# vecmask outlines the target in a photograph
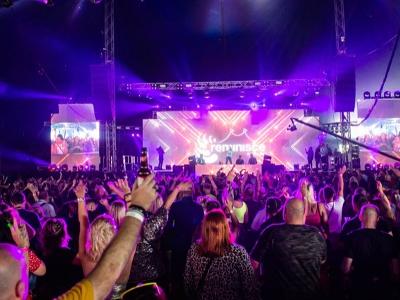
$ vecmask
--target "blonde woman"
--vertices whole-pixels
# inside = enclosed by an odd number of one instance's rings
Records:
[[[120,200],[116,200],[111,204],[109,212],[110,214],[113,218],[118,229],[119,229],[126,214],[126,206],[125,202]]]
[[[112,217],[107,215],[99,215],[90,225],[86,207],[85,200],[86,187],[81,181],[75,189],[78,205],[78,217],[80,225],[79,244],[79,256],[84,274],[85,277],[94,269],[102,254],[113,238],[116,233],[116,226]]]
[[[329,233],[328,216],[324,204],[316,201],[314,189],[312,185],[307,178],[302,178],[299,182],[299,189],[296,196],[303,200],[305,203],[305,207],[307,211],[306,218],[306,224],[319,228],[326,238]]]

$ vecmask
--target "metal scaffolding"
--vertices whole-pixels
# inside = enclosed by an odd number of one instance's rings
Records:
[[[345,19],[344,0],[334,0],[335,25],[336,43],[336,52],[337,56],[346,56],[347,52],[346,45],[346,34]],[[340,112],[340,134],[342,138],[345,160],[347,164],[349,161],[349,155],[352,151],[352,143],[347,142],[351,139],[351,123],[350,112]],[[336,99],[336,90],[333,95]]]
[[[114,0],[105,0],[104,21],[104,63],[110,66],[110,70],[108,80],[109,101],[112,119],[110,122],[106,122],[105,127],[106,155],[105,166],[104,166],[107,171],[115,171],[117,168],[117,160],[116,137],[116,96],[115,63],[115,53],[114,30]]]

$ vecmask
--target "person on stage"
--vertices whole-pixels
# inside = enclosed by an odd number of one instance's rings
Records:
[[[237,159],[235,164],[238,165],[243,165],[244,163],[244,161],[241,155],[239,155],[239,157]]]
[[[199,159],[198,157],[197,163],[200,165],[204,165],[205,163],[205,161],[203,155],[204,154],[200,154]]]
[[[251,152],[250,157],[248,163],[250,165],[256,165],[257,163],[256,156],[255,158]]]
[[[163,165],[164,157],[165,152],[161,146],[160,146],[155,150],[157,150],[159,158],[157,159],[159,160],[158,167],[159,170],[162,170]]]
[[[304,150],[306,151],[308,164],[311,170],[312,170],[312,164],[314,157],[314,152],[312,146],[310,146],[307,151],[307,149]]]
[[[226,159],[225,164],[232,164],[232,160],[233,152],[231,147],[230,147],[227,152],[226,155]]]

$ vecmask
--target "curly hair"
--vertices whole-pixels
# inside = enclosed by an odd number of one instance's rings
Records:
[[[56,250],[60,248],[64,248],[68,247],[68,244],[71,238],[68,233],[66,223],[63,219],[59,218],[50,218],[45,222],[40,235],[40,240],[43,251],[47,254],[49,254]]]
[[[104,214],[99,216],[92,222],[91,226],[90,239],[91,243],[89,248],[87,252],[89,259],[96,263],[99,260],[103,253],[106,248],[109,244],[113,238],[116,232],[116,227],[114,219],[110,215]]]

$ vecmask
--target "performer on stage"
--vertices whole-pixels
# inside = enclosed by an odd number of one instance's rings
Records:
[[[158,167],[159,170],[162,170],[163,165],[164,155],[165,152],[161,146],[160,146],[155,150],[157,150],[159,158],[157,159],[159,160]]]
[[[204,165],[205,163],[205,161],[203,155],[204,154],[200,154],[200,156],[197,161],[198,164],[200,165]]]
[[[307,158],[308,164],[311,170],[312,170],[312,164],[314,157],[314,152],[312,146],[311,146],[307,149],[309,150],[305,149],[306,155],[307,153]]]
[[[250,157],[248,163],[250,165],[256,165],[257,163],[256,156],[255,158],[251,152]]]
[[[243,165],[244,163],[244,161],[241,155],[240,154],[236,161],[236,165]]]
[[[225,164],[232,164],[232,160],[233,152],[231,147],[230,147],[226,154],[226,159]]]

